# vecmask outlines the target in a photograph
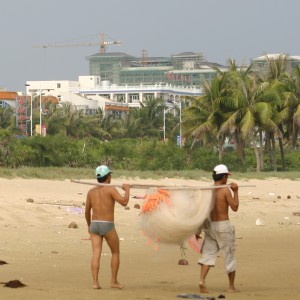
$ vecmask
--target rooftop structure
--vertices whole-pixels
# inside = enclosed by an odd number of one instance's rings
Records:
[[[300,56],[289,56],[291,55],[284,53],[280,53],[282,54],[268,54],[252,59],[251,63],[253,64],[253,70],[263,75],[268,71],[268,62],[271,61],[282,60],[282,63],[284,63],[283,67],[284,67],[286,71],[292,73],[294,69],[296,66],[300,66]]]
[[[171,84],[176,85],[200,88],[205,80],[210,82],[215,75],[216,71],[212,67],[218,67],[225,70],[224,66],[214,63],[207,62],[202,53],[186,52],[181,53],[167,57],[149,57],[144,50],[141,58],[129,55],[125,53],[118,52],[104,53],[97,53],[88,57],[90,75],[95,76],[100,76],[101,80],[107,80],[116,85],[140,85]]]

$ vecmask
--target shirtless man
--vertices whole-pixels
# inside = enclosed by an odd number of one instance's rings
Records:
[[[122,188],[125,192],[124,197],[119,193],[115,187],[109,186],[98,186],[91,189],[87,194],[85,210],[85,215],[90,235],[93,253],[91,264],[91,268],[93,279],[93,289],[101,289],[98,281],[98,277],[100,262],[100,258],[102,250],[103,239],[105,239],[111,251],[112,256],[111,259],[111,288],[123,288],[123,286],[118,282],[117,277],[120,261],[119,240],[114,224],[114,212],[115,202],[117,202],[123,206],[127,206],[129,199],[130,185],[126,184],[123,184]],[[111,171],[107,166],[102,165],[96,168],[96,175],[98,183],[110,184],[111,180]]]
[[[205,237],[202,249],[202,256],[198,263],[201,265],[200,280],[199,285],[200,293],[209,293],[205,283],[205,280],[210,268],[214,266],[218,252],[221,251],[224,257],[225,272],[228,274],[229,284],[229,288],[228,292],[238,292],[234,285],[234,282],[236,270],[235,245],[235,228],[230,224],[229,217],[229,207],[235,212],[237,211],[239,206],[238,187],[236,183],[230,183],[230,189],[226,187],[215,189],[215,203],[210,215],[209,225],[204,229]],[[227,167],[223,164],[215,166],[213,173],[214,184],[215,186],[227,184],[227,179],[230,174]],[[196,235],[196,239],[200,237]]]

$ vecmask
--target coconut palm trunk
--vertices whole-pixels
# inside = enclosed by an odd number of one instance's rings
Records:
[[[279,137],[279,143],[280,153],[282,165],[282,171],[285,171],[286,170],[286,166],[284,153],[283,144],[282,137]]]

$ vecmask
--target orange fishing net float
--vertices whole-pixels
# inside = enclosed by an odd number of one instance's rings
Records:
[[[162,204],[160,203],[165,203],[166,205],[170,205],[171,203],[170,198],[169,200],[170,194],[170,193],[168,190],[158,189],[158,191],[146,196],[146,200],[142,206],[142,213],[150,212],[156,209],[159,209],[159,206]]]

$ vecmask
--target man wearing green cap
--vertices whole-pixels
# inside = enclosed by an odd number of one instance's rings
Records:
[[[121,289],[123,286],[118,282],[117,277],[120,259],[119,242],[119,238],[114,225],[114,211],[115,203],[117,202],[123,206],[127,205],[129,200],[130,186],[129,184],[123,184],[122,188],[125,192],[124,197],[119,193],[115,187],[109,185],[111,181],[111,171],[107,166],[102,165],[96,168],[96,178],[99,183],[107,184],[108,185],[99,186],[92,188],[87,194],[85,210],[85,216],[90,234],[93,253],[92,257],[91,266],[93,281],[93,288],[100,289],[98,278],[103,239],[105,239],[112,253],[111,262],[111,287]]]

